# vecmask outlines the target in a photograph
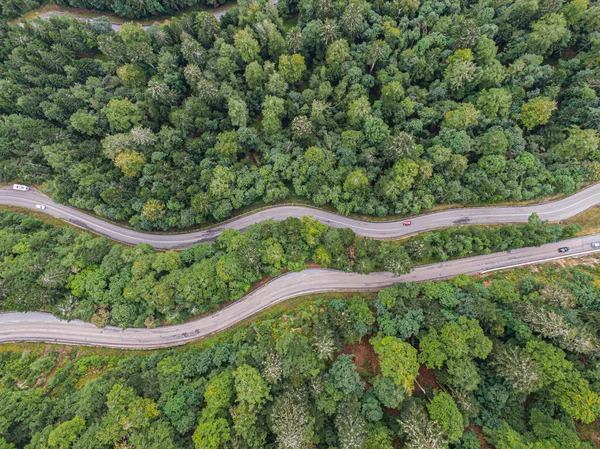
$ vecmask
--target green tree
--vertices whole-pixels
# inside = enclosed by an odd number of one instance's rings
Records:
[[[196,449],[219,449],[231,439],[231,432],[227,420],[220,418],[210,419],[205,422],[200,423],[194,433],[192,438],[195,445]]]
[[[117,74],[119,78],[125,86],[132,88],[140,88],[146,86],[146,76],[143,70],[136,64],[127,64],[117,68]]]
[[[557,109],[557,103],[552,100],[540,97],[535,98],[530,100],[521,107],[521,121],[527,130],[530,130],[540,125],[546,124],[549,120],[553,111]]]
[[[235,47],[239,50],[242,58],[244,62],[249,63],[254,61],[258,58],[258,54],[260,50],[260,46],[258,41],[252,37],[252,36],[248,31],[244,30],[239,30],[234,36],[234,43]]]
[[[437,392],[427,406],[430,418],[438,423],[442,431],[447,437],[449,442],[454,443],[460,440],[463,433],[463,416],[460,412],[453,398],[448,394],[444,392]]]
[[[135,391],[130,387],[119,384],[114,385],[106,397],[106,403],[107,411],[102,420],[102,424],[96,435],[97,440],[102,444],[107,445],[121,444],[146,432],[150,431],[151,427],[156,425],[156,421],[160,414],[159,410],[155,402],[151,399],[136,396]]]
[[[17,447],[13,445],[15,444],[9,443],[4,439],[5,438],[0,437],[0,449],[14,449]]]
[[[261,410],[266,401],[270,399],[270,388],[257,369],[247,365],[242,365],[233,372],[234,384],[237,396],[237,401],[248,405],[250,410]]]
[[[371,111],[371,106],[369,101],[366,96],[362,96],[357,99],[351,102],[348,109],[348,115],[349,121],[352,126],[361,126],[370,115]]]
[[[441,368],[449,359],[456,360],[467,358],[475,358],[486,359],[492,348],[492,342],[485,335],[477,320],[471,319],[462,316],[455,322],[447,323],[439,332],[433,329],[420,340],[420,348],[419,361],[426,364],[427,368]]]
[[[146,163],[146,159],[143,154],[133,150],[127,150],[115,156],[114,162],[115,166],[121,170],[125,176],[130,177],[137,177],[140,173]]]
[[[563,14],[556,14],[555,13],[545,15],[539,20],[531,25],[532,31],[528,36],[528,44],[531,52],[536,54],[545,55],[566,45],[570,37],[570,31],[568,30],[566,21]]]
[[[63,422],[50,432],[48,439],[48,445],[53,448],[62,449],[70,449],[74,443],[85,429],[86,427],[86,421],[78,416],[68,421]]]
[[[314,430],[314,424],[315,420],[309,411],[298,393],[294,391],[287,391],[275,399],[271,415],[271,428],[277,438],[279,446],[283,449],[301,449],[311,445],[315,437]]]
[[[118,32],[118,34],[122,39],[126,47],[126,54],[130,61],[153,65],[156,59],[152,46],[152,39],[149,33],[144,30],[141,25],[130,22],[122,25]]]
[[[373,347],[379,358],[381,371],[383,375],[392,378],[397,386],[402,386],[408,394],[412,393],[419,369],[419,365],[417,361],[417,350],[409,344],[395,337],[389,336],[383,338],[378,337],[371,340]]]
[[[247,84],[250,89],[255,90],[261,88],[265,81],[266,77],[262,67],[258,61],[254,61],[249,64],[246,67],[244,75]]]
[[[214,148],[216,153],[221,161],[230,163],[235,161],[237,158],[237,154],[241,152],[242,148],[238,140],[238,133],[235,131],[228,131],[222,132],[217,136],[217,142]]]
[[[329,373],[333,380],[335,386],[346,395],[353,397],[358,396],[363,390],[365,385],[360,379],[360,377],[352,360],[353,356],[342,354],[338,358],[333,364],[329,372]]]
[[[70,122],[74,129],[79,132],[90,136],[95,135],[100,133],[99,125],[99,121],[98,116],[94,114],[83,110],[79,110],[70,116]]]
[[[109,121],[110,126],[114,131],[121,132],[129,131],[132,128],[139,125],[142,119],[142,116],[137,106],[127,99],[111,99],[108,104],[103,110],[104,113]]]
[[[334,42],[328,47],[326,55],[326,60],[328,65],[334,69],[338,67],[343,63],[351,59],[350,51],[348,42],[344,39],[339,39]]]
[[[236,98],[231,97],[228,101],[228,112],[231,122],[233,126],[242,127],[246,127],[248,119],[248,111],[246,103],[243,100]]]
[[[157,221],[163,218],[166,213],[166,209],[164,203],[163,203],[156,199],[151,198],[144,204],[141,215],[145,218],[151,221]]]
[[[294,54],[290,56],[286,55],[281,55],[279,58],[278,71],[288,83],[292,84],[296,84],[301,81],[303,73],[306,71],[305,57],[299,54]]]
[[[363,195],[368,192],[370,186],[369,181],[366,175],[363,170],[356,170],[349,173],[345,181],[343,186],[344,190],[350,194],[356,194]]]
[[[494,89],[484,90],[478,96],[476,104],[478,109],[480,110],[489,118],[503,117],[508,115],[512,101],[512,97],[509,91],[503,88],[492,88]]]
[[[388,44],[384,41],[380,40],[374,40],[369,44],[365,50],[365,58],[366,64],[370,66],[369,73],[372,73],[375,66],[378,62],[383,61],[388,58],[391,53],[391,49]]]
[[[444,73],[444,79],[452,89],[459,89],[465,86],[466,84],[474,79],[476,68],[474,61],[474,57],[471,49],[467,48],[468,49],[460,49],[455,51],[454,54],[447,58],[448,65]]]
[[[465,130],[473,126],[477,123],[479,116],[479,112],[472,103],[461,103],[456,109],[446,112],[444,126],[458,130]]]
[[[574,126],[569,129],[569,136],[559,147],[561,153],[567,157],[580,160],[589,159],[598,149],[600,142],[600,137],[595,129],[581,129],[578,127]]]
[[[378,376],[373,383],[373,387],[376,395],[380,402],[386,407],[392,409],[396,409],[401,404],[405,397],[405,393],[403,388],[396,385],[394,381],[391,377],[383,376]]]

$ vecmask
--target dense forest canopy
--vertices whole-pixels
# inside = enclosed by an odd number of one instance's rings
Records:
[[[90,321],[98,326],[117,325],[121,327],[153,327],[162,323],[179,322],[215,309],[220,304],[241,298],[255,283],[268,276],[277,276],[286,270],[302,271],[309,260],[323,267],[366,274],[378,270],[400,275],[410,272],[414,265],[529,246],[536,246],[572,237],[582,228],[576,224],[566,226],[546,224],[534,215],[526,225],[512,225],[489,228],[477,226],[429,232],[403,241],[396,245],[371,239],[357,237],[352,230],[331,228],[307,217],[303,219],[289,218],[281,222],[268,221],[249,227],[244,234],[228,229],[213,243],[195,245],[183,251],[154,252],[151,246],[144,244],[133,247],[111,243],[107,238],[78,233],[65,226],[56,227],[20,214],[0,212],[0,311],[29,311],[46,310],[63,319],[79,319]]]
[[[0,22],[0,180],[44,185],[57,201],[86,209],[113,220],[125,220],[143,229],[184,227],[226,218],[242,207],[298,197],[320,205],[332,204],[339,212],[378,215],[418,213],[441,203],[474,203],[532,199],[573,192],[599,176],[598,150],[600,119],[598,70],[600,6],[587,0],[501,0],[497,1],[407,0],[384,1],[282,0],[277,5],[242,1],[218,20],[208,13],[191,13],[145,30],[127,23],[116,34],[105,20],[78,21],[64,17],[30,21],[19,26]]]
[[[376,299],[318,300],[249,324],[192,348],[141,354],[108,355],[75,348],[44,345],[24,350],[4,348],[0,352],[0,449],[395,449],[401,447],[408,449],[593,449],[592,442],[581,442],[577,432],[600,416],[600,374],[598,330],[600,326],[600,273],[594,260],[583,261],[579,267],[539,266],[536,274],[526,270],[506,272],[481,281],[461,276],[448,282],[396,285],[380,292]]]

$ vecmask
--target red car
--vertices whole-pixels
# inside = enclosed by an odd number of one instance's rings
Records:
[[[411,221],[407,220],[408,221],[403,221],[402,224],[404,226],[409,226],[413,223]]]

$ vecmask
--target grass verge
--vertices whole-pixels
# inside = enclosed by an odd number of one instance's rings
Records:
[[[563,223],[568,224],[577,223],[581,225],[583,229],[578,235],[582,236],[600,233],[600,206],[595,206],[569,219],[564,221]]]

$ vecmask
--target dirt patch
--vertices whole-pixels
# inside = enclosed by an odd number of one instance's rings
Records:
[[[346,344],[343,348],[341,352],[337,354],[351,354],[355,356],[353,360],[360,375],[363,381],[369,381],[373,377],[380,374],[380,369],[377,355],[369,341],[371,336],[366,334],[360,342],[353,344]]]
[[[420,390],[419,386],[425,389],[430,388],[435,390],[441,388],[436,378],[434,370],[426,368],[425,365],[421,365],[419,369],[418,375],[415,383],[415,387],[414,391]]]
[[[597,255],[587,256],[584,258],[580,258],[560,259],[565,261],[560,267],[566,267],[564,266],[571,267],[579,266],[596,267],[600,262],[600,257],[596,254]]]
[[[485,439],[485,437],[481,427],[477,426],[472,426],[471,428],[475,433],[478,440],[480,444],[482,449],[493,449],[493,448]]]
[[[35,386],[41,386],[45,389],[50,381],[55,375],[57,371],[65,365],[70,359],[69,354],[70,350],[67,346],[54,347],[48,344],[44,349],[44,355],[47,356],[52,352],[56,352],[58,353],[55,364],[53,368],[48,374],[47,376],[43,376],[39,379]]]
[[[579,424],[576,425],[578,435],[582,441],[588,441],[593,443],[596,447],[600,447],[600,418],[595,421],[587,425]]]
[[[87,371],[85,375],[83,376],[75,383],[74,388],[78,390],[82,388],[86,383],[90,381],[98,378],[105,374],[107,370],[107,366],[105,366],[101,369],[93,368]]]
[[[577,51],[572,47],[567,49],[563,52],[563,57],[567,59],[571,59],[577,56]]]

